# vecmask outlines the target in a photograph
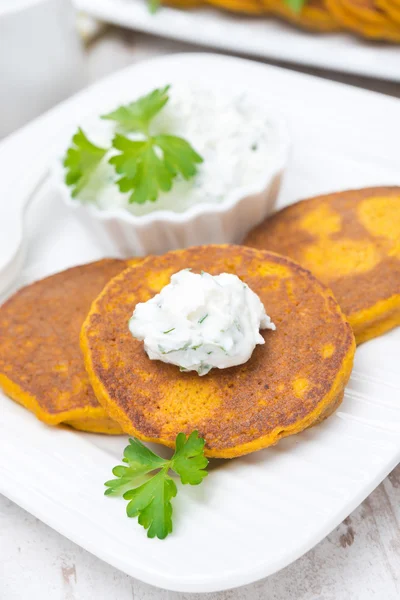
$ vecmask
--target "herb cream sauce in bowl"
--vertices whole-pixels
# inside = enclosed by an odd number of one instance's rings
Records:
[[[83,166],[86,170],[76,186],[76,174],[68,175],[68,166],[62,166],[62,159],[55,167],[54,174],[61,187],[65,202],[79,212],[100,234],[109,237],[121,256],[152,254],[199,244],[239,242],[248,231],[272,211],[288,156],[289,140],[286,125],[282,118],[247,92],[226,95],[217,90],[180,83],[150,93],[129,107],[118,108],[104,118],[98,116],[87,119],[81,124],[81,132],[85,137],[83,144],[89,143],[99,150],[93,150],[93,161],[83,156]],[[163,156],[163,149],[154,146],[153,161],[140,164],[136,160],[133,170],[130,162],[138,147],[142,155],[146,150],[140,147],[148,139],[166,139],[165,136],[176,136],[191,146],[192,156],[184,145],[167,147],[172,152]],[[169,168],[178,166],[171,178],[170,189],[162,189],[164,167]],[[135,120],[143,114],[153,115],[143,127]],[[151,191],[159,187],[151,199]],[[135,193],[135,186],[144,193]],[[160,188],[154,178],[162,182]],[[122,155],[126,146],[128,154]]]

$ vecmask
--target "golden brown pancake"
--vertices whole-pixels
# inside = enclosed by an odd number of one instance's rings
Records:
[[[199,7],[205,3],[201,0],[165,0],[165,4],[178,8],[189,8],[187,9]]]
[[[266,9],[261,1],[255,0],[207,0],[207,3],[223,9],[228,10],[232,12],[257,15],[265,13]]]
[[[299,14],[289,7],[284,0],[264,0],[270,7],[271,12],[289,21],[294,24],[309,30],[324,32],[336,31],[340,29],[338,22],[326,7],[324,0],[307,0]]]
[[[278,212],[253,230],[245,240],[245,244],[260,249],[266,249],[287,255],[306,267],[332,289],[343,311],[347,316],[359,343],[382,334],[400,323],[400,187],[377,187],[335,193],[301,201]]]
[[[386,13],[389,18],[400,26],[400,0],[377,0],[377,6]]]
[[[281,438],[298,432],[326,418],[342,400],[345,385],[350,375],[355,346],[352,331],[331,292],[307,271],[286,257],[239,246],[203,246],[152,257],[135,269],[128,269],[111,281],[93,304],[82,329],[81,344],[89,377],[99,401],[126,432],[146,441],[152,441],[173,447],[177,433],[197,431],[206,439],[206,455],[230,459],[274,444]],[[147,301],[169,283],[171,275],[184,268],[191,268],[196,272],[203,270],[214,275],[224,272],[236,274],[259,295],[277,328],[276,332],[264,331],[265,345],[257,346],[250,360],[242,365],[222,370],[214,369],[203,378],[193,372],[181,373],[176,366],[149,359],[145,353],[143,343],[133,338],[128,330],[128,321],[137,303]]]
[[[377,0],[325,0],[328,10],[343,27],[368,38],[396,42],[400,42],[400,28],[378,5]]]
[[[0,309],[0,386],[10,397],[30,410],[41,420],[50,425],[65,423],[81,430],[114,434],[121,433],[119,425],[110,419],[103,407],[99,405],[90,385],[84,366],[79,344],[80,329],[92,302],[111,278],[125,269],[129,262],[109,259],[87,264],[66,270],[25,287],[12,296]]]
[[[286,21],[305,29],[318,32],[332,32],[344,29],[351,31],[363,37],[392,42],[400,42],[400,13],[398,0],[306,0],[300,12],[295,11],[287,4],[286,0],[161,0],[166,4],[182,8],[191,8],[209,4],[228,11],[253,15],[273,14]]]

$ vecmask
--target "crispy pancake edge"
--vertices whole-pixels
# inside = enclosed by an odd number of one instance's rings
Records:
[[[52,426],[56,426],[62,424],[66,424],[76,429],[93,433],[122,434],[123,432],[119,424],[111,419],[103,406],[80,408],[56,414],[51,414],[42,410],[35,397],[25,391],[18,385],[3,374],[0,374],[0,387],[7,396],[14,401],[30,411],[37,419],[46,424]]]
[[[355,350],[355,342],[353,333],[335,298],[327,286],[321,283],[306,269],[302,267],[292,260],[272,252],[255,251],[279,257],[291,266],[304,272],[315,281],[327,297],[331,297],[334,301],[338,312],[347,326],[348,341],[346,354],[342,362],[342,367],[337,374],[329,391],[321,400],[315,409],[294,424],[283,429],[278,427],[268,434],[251,441],[230,448],[216,449],[206,449],[205,454],[210,457],[221,458],[232,458],[244,455],[267,447],[275,444],[282,438],[299,432],[327,418],[337,407],[343,399],[344,389],[351,374]],[[124,277],[129,268],[120,273],[109,282],[94,302],[84,323],[81,332],[80,340],[86,368],[92,387],[100,404],[104,406],[111,417],[120,424],[124,432],[132,435],[143,441],[157,443],[173,448],[175,443],[166,438],[145,436],[140,430],[135,428],[130,420],[122,410],[111,400],[105,387],[97,377],[90,350],[88,331],[92,316],[96,314],[99,301],[107,294],[109,288],[116,281]],[[222,248],[233,247],[229,245],[212,246]],[[178,250],[171,254],[178,254],[186,250]]]

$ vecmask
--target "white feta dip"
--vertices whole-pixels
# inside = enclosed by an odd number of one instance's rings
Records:
[[[90,177],[88,184],[78,194],[77,199],[83,203],[92,203],[102,210],[125,209],[137,216],[163,210],[181,213],[198,203],[216,204],[227,200],[233,193],[238,196],[261,192],[265,184],[266,167],[276,151],[279,142],[277,131],[264,104],[245,92],[223,92],[193,84],[181,84],[172,84],[169,92],[170,100],[150,124],[150,135],[169,134],[178,136],[187,140],[204,161],[197,166],[197,174],[187,181],[178,175],[170,192],[161,192],[155,202],[148,201],[143,204],[129,203],[130,193],[122,193],[115,182],[120,178],[108,161],[116,152],[113,148],[108,152]],[[110,147],[117,128],[116,123],[96,117],[88,120],[81,125],[89,140],[100,147]],[[142,139],[141,134],[123,132],[129,139]]]
[[[182,371],[196,371],[200,375],[205,375],[213,368],[222,369],[245,363],[250,359],[256,345],[265,343],[259,329],[276,329],[258,296],[243,282],[236,275],[224,273],[214,276],[204,272],[196,274],[187,269],[173,275],[169,284],[164,287],[161,292],[146,302],[137,304],[129,323],[130,332],[136,339],[144,341],[144,348],[150,359],[178,365]]]

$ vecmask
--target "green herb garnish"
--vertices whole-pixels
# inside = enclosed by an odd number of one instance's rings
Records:
[[[174,328],[172,328],[168,330],[163,332],[163,334],[168,334],[176,329]]]
[[[72,186],[72,196],[75,197],[89,182],[93,172],[105,155],[111,151],[113,155],[108,161],[114,168],[119,178],[115,183],[122,193],[130,193],[129,202],[142,204],[148,201],[156,201],[161,191],[166,192],[170,191],[178,175],[187,181],[197,173],[197,165],[203,161],[202,157],[196,152],[189,142],[180,137],[167,134],[151,135],[150,126],[153,119],[163,108],[169,100],[169,85],[163,88],[157,89],[129,104],[120,107],[101,117],[115,122],[118,133],[114,136],[111,148],[99,148],[89,140],[80,128],[72,139],[72,145],[67,151],[63,164],[67,171],[65,181],[68,186]],[[139,139],[132,139],[125,134],[139,134]]]
[[[160,6],[161,0],[148,0],[148,4],[147,2],[149,12],[152,14],[155,14],[159,8]]]
[[[165,106],[169,99],[168,93],[170,86],[168,85],[163,88],[156,89],[146,95],[141,97],[137,100],[127,105],[121,106],[115,110],[101,117],[103,119],[115,121],[120,127],[127,131],[133,131],[148,134],[150,122],[161,109]]]
[[[104,495],[117,495],[123,493],[123,498],[129,501],[126,510],[128,517],[138,517],[138,522],[146,529],[149,538],[157,537],[163,540],[172,530],[172,498],[176,496],[178,490],[175,482],[168,472],[172,471],[178,475],[182,484],[199,485],[208,474],[206,470],[208,461],[204,454],[204,439],[198,436],[198,432],[194,431],[188,437],[183,433],[177,434],[175,446],[175,452],[170,460],[164,459],[154,453],[137,439],[129,439],[129,445],[125,448],[123,461],[129,466],[115,466],[112,472],[118,478],[105,482],[107,489]],[[143,477],[153,473],[144,483]]]
[[[159,344],[158,343],[158,348],[161,354],[169,354],[175,352],[183,351],[187,350],[190,346],[190,342],[186,342],[185,345],[179,348],[175,348],[170,350],[166,350],[164,347]]]
[[[199,376],[206,375],[212,369],[212,365],[211,365],[201,362],[201,363],[197,371]]]
[[[295,13],[299,14],[302,10],[303,7],[305,3],[305,0],[284,0],[287,6]]]
[[[109,160],[121,178],[116,182],[123,193],[130,192],[129,202],[142,204],[147,201],[156,201],[160,191],[167,192],[171,190],[174,180],[179,174],[187,181],[197,173],[196,163],[202,163],[202,158],[198,155],[189,143],[180,137],[169,135],[148,136],[145,140],[137,141],[131,140],[125,136],[117,134],[113,141],[113,147],[120,152]]]
[[[144,140],[132,140],[121,134],[116,135],[112,144],[114,149],[119,151],[118,155],[112,157],[109,161],[121,177],[117,182],[122,193],[132,192],[128,202],[141,204],[149,200],[156,201],[160,191],[169,192],[176,176],[180,175],[187,180],[194,176],[197,171],[196,164],[201,163],[202,159],[187,141],[179,137],[165,134],[153,136],[150,133],[150,124],[152,120],[161,110],[169,100],[168,93],[170,86],[154,90],[145,96],[102,117],[113,120],[124,130],[143,134]]]
[[[80,127],[72,139],[72,145],[67,151],[62,165],[66,168],[65,183],[72,188],[72,197],[76,197],[79,192],[86,186],[93,172],[99,164],[107,152],[107,149],[101,148],[90,142]]]
[[[202,324],[208,316],[208,313],[202,317],[198,322],[200,324]]]

